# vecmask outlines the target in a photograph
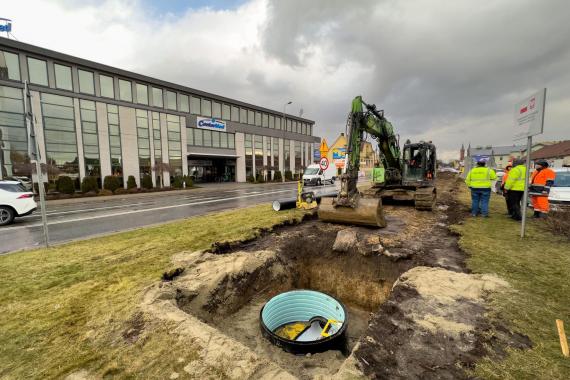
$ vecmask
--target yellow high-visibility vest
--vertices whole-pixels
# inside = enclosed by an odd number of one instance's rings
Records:
[[[492,186],[491,181],[497,179],[496,174],[494,170],[490,168],[484,167],[476,167],[471,169],[466,178],[465,181],[468,187],[475,188],[491,188]]]
[[[526,178],[526,169],[525,165],[519,165],[513,168],[512,168],[508,175],[508,177],[505,183],[505,189],[507,190],[520,191],[524,191],[524,189]]]

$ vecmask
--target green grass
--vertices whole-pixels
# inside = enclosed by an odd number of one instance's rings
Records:
[[[142,335],[134,342],[128,342],[121,336],[133,325],[144,288],[158,281],[164,270],[169,268],[170,257],[175,253],[208,248],[215,241],[236,240],[255,236],[261,228],[268,228],[286,220],[299,219],[303,213],[293,210],[274,213],[269,205],[191,218],[183,221],[64,245],[48,249],[42,249],[0,256],[0,377],[9,379],[48,378],[61,378],[72,372],[84,369],[96,377],[145,378],[167,378],[173,370],[182,371],[183,366],[196,357],[197,353],[191,342],[181,341],[169,333],[171,327],[146,321]]]
[[[570,359],[562,357],[555,321],[556,318],[565,320],[567,329],[570,324],[570,243],[567,238],[554,235],[541,223],[529,218],[526,238],[520,239],[520,224],[505,217],[506,207],[503,197],[492,195],[490,207],[490,219],[468,218],[463,225],[454,226],[455,230],[461,234],[460,245],[470,256],[467,264],[470,269],[478,273],[494,273],[508,281],[512,286],[512,291],[498,295],[491,301],[489,317],[499,321],[513,331],[529,335],[534,345],[530,350],[509,350],[507,357],[503,361],[496,358],[485,358],[475,367],[474,376],[491,379],[570,379]],[[468,191],[464,187],[459,196],[462,203],[470,205]]]

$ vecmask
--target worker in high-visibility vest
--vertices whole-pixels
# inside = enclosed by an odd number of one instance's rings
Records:
[[[548,197],[550,188],[554,182],[556,175],[554,171],[549,168],[549,163],[545,160],[537,160],[535,163],[535,169],[531,175],[530,187],[529,190],[531,194],[531,201],[534,211],[534,217],[536,218],[545,217],[549,211],[549,204]]]
[[[486,167],[486,162],[482,159],[477,162],[477,167],[470,170],[466,177],[465,182],[471,190],[472,205],[471,214],[475,218],[479,213],[484,217],[488,217],[488,207],[491,193],[492,181],[497,179],[496,174],[493,169]]]
[[[501,180],[501,184],[500,188],[504,197],[506,202],[507,210],[509,216],[512,216],[512,211],[507,196],[507,192],[504,187],[509,173],[512,168],[512,164],[510,161],[506,166],[504,172],[504,174]]]
[[[513,162],[514,167],[510,171],[507,179],[505,183],[505,190],[507,190],[507,201],[509,202],[512,213],[511,218],[518,221],[522,220],[521,207],[521,202],[524,194],[524,190],[526,179],[526,167],[523,159],[518,159]]]

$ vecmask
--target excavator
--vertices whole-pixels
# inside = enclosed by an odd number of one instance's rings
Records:
[[[411,143],[408,139],[400,152],[399,136],[395,134],[392,125],[384,116],[384,112],[377,109],[375,105],[365,103],[360,95],[352,101],[352,108],[347,121],[347,154],[345,172],[340,177],[340,190],[336,198],[322,198],[318,211],[318,216],[322,221],[338,223],[380,227],[386,227],[382,204],[382,199],[390,198],[397,201],[413,201],[416,209],[432,211],[436,200],[436,147],[430,142]],[[357,190],[358,175],[360,167],[360,151],[365,138],[365,132],[378,142],[382,167],[373,168],[372,187],[364,192]]]

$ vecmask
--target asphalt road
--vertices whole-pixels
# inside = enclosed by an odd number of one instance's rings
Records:
[[[269,203],[277,199],[295,198],[296,194],[296,183],[284,184],[224,184],[208,185],[202,188],[173,193],[168,192],[139,195],[92,198],[83,200],[75,199],[64,202],[48,202],[47,209],[50,243],[54,244],[143,227],[221,210],[235,209],[261,203]],[[43,233],[41,215],[39,210],[32,215],[16,219],[14,224],[0,228],[0,254],[43,245]],[[334,191],[335,186],[318,187],[318,192],[327,192]]]

